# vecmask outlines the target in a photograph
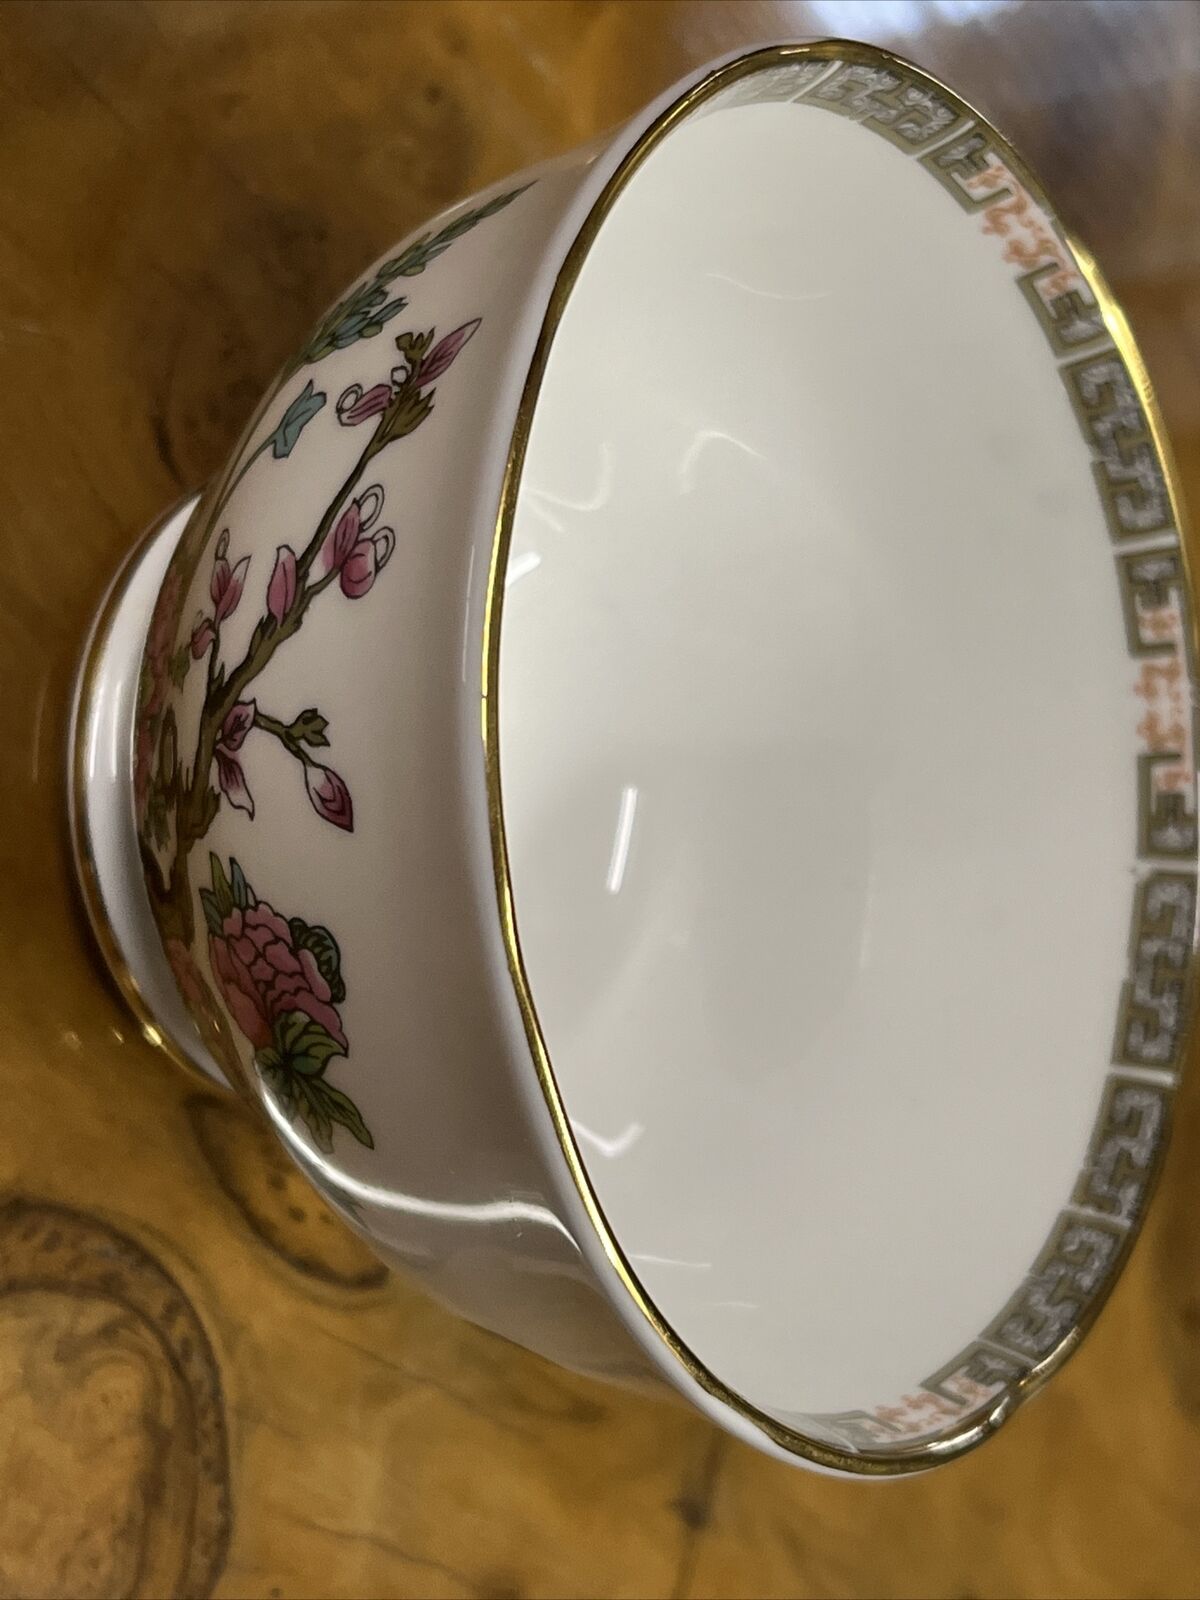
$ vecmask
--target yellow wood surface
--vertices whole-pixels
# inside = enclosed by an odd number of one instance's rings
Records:
[[[1200,1077],[1184,1089],[1169,1170],[1133,1265],[1081,1355],[993,1444],[943,1473],[883,1487],[823,1480],[767,1461],[679,1408],[594,1387],[454,1320],[381,1271],[290,1171],[246,1112],[188,1080],[140,1037],[99,970],[71,895],[61,797],[68,683],[87,620],[120,556],[149,519],[216,470],[260,390],[322,305],[376,252],[457,196],[601,130],[700,60],[740,42],[833,31],[889,44],[946,77],[1014,136],[1108,273],[1144,345],[1194,505],[1200,498],[1200,12],[1194,4],[918,4],[590,3],[214,3],[0,5],[0,683],[4,684],[0,800],[0,1594],[75,1596],[1192,1596],[1200,1590]]]

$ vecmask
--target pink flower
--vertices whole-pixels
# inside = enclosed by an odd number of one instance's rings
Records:
[[[294,603],[297,587],[297,566],[295,552],[286,544],[278,547],[274,567],[267,590],[267,604],[269,612],[277,624],[281,624]]]
[[[229,711],[223,723],[218,742],[218,749],[222,748],[231,753],[239,750],[254,722],[257,709],[255,701],[249,700],[236,703]]]
[[[364,596],[372,586],[378,573],[390,558],[395,546],[395,536],[391,527],[383,527],[371,536],[357,542],[343,564],[339,580],[342,591],[349,599]]]
[[[215,749],[215,761],[220,789],[234,807],[243,810],[252,818],[255,812],[254,801],[246,783],[243,769],[236,755],[254,723],[256,712],[256,701],[237,702],[230,710],[224,721]]]
[[[389,526],[370,532],[382,508],[384,495],[380,485],[373,485],[348,506],[325,541],[323,556],[326,571],[338,571],[341,590],[348,598],[358,598],[366,594],[373,584],[378,573],[390,558],[395,547],[395,533]]]
[[[257,1051],[272,1045],[275,1019],[297,1010],[319,1024],[344,1051],[348,1047],[340,1017],[331,1000],[330,990],[309,949],[297,949],[287,923],[264,901],[243,910],[235,908],[225,917],[219,934],[209,933],[209,951],[214,976],[223,999],[235,1023]]]
[[[359,539],[362,525],[361,500],[354,500],[342,514],[331,533],[326,539],[323,550],[324,564],[327,571],[341,569]]]
[[[224,530],[219,542],[210,584],[210,593],[214,606],[214,621],[219,624],[234,612],[241,599],[250,557],[245,555],[232,570],[224,552],[228,546],[228,531]]]
[[[391,402],[393,397],[392,384],[380,382],[365,392],[360,385],[350,385],[339,397],[336,406],[338,421],[347,426],[357,425],[383,412]]]
[[[219,746],[214,753],[220,789],[233,806],[246,812],[252,820],[255,813],[254,801],[245,780],[244,770],[237,759],[228,755]]]
[[[432,382],[446,371],[481,324],[481,319],[477,318],[454,330],[437,343],[420,364],[417,374],[418,388]]]
[[[201,616],[194,626],[191,636],[190,648],[193,659],[198,660],[208,652],[216,636],[216,630],[212,619]]]
[[[331,769],[312,763],[305,766],[305,780],[310,800],[314,808],[321,817],[348,832],[353,832],[353,811],[351,798],[348,788],[338,774]]]
[[[413,368],[406,361],[391,371],[390,382],[380,382],[365,391],[359,383],[346,388],[338,398],[336,409],[339,422],[346,426],[355,426],[387,410],[405,386],[413,380]],[[476,318],[454,330],[439,341],[416,366],[415,386],[418,390],[433,382],[446,371],[481,324],[481,318]]]

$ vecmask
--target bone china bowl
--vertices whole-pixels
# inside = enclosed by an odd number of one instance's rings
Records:
[[[769,1454],[833,1472],[888,1476],[949,1460],[984,1439],[1074,1350],[1121,1271],[1160,1163],[1183,1049],[1193,947],[1197,842],[1188,585],[1170,466],[1142,361],[1103,281],[1009,145],[953,92],[882,50],[828,41],[771,47],[705,68],[615,134],[449,210],[375,264],[321,320],[264,400],[221,479],[150,532],[104,602],[81,672],[72,769],[73,837],[94,929],[148,1036],[259,1102],[293,1160],[378,1251],[463,1315],[584,1373],[667,1385]]]

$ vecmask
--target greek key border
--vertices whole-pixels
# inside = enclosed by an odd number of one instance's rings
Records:
[[[1060,1358],[1105,1295],[1126,1255],[1161,1164],[1187,1032],[1195,944],[1197,897],[1196,711],[1190,603],[1176,508],[1145,400],[1113,336],[1092,283],[1061,228],[988,128],[920,77],[902,69],[843,60],[802,59],[743,80],[713,98],[705,112],[767,100],[815,105],[860,122],[920,163],[995,242],[1047,340],[1087,446],[1109,536],[1133,675],[1137,836],[1131,843],[1134,883],[1128,971],[1120,993],[1112,1058],[1089,1148],[1069,1201],[1019,1290],[978,1339],[893,1405],[797,1418],[819,1436],[853,1450],[909,1450],[1002,1405],[1012,1388]]]

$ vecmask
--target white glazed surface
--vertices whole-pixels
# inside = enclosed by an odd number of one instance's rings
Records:
[[[87,860],[105,863],[105,919],[129,970],[136,975],[142,1005],[156,1020],[161,1032],[183,1051],[189,1063],[221,1084],[225,1081],[205,1049],[166,962],[149,907],[137,853],[131,780],[137,673],[129,668],[144,652],[148,620],[172,554],[196,502],[194,497],[168,516],[117,581],[120,590],[102,638],[94,641],[98,651],[95,675],[86,704],[77,697],[73,707],[70,743],[82,764],[83,788],[70,790],[71,805],[82,813],[72,817],[72,833],[86,844]]]
[[[155,704],[177,712],[185,764],[201,708],[289,595],[280,564],[363,494],[395,538],[369,592],[327,582],[284,647],[242,692],[279,724],[319,707],[330,741],[297,755],[256,718],[228,735],[241,779],[212,760],[219,797],[162,934],[188,903],[196,925],[170,952],[209,1042],[249,1078],[291,1156],[378,1250],[462,1314],[582,1371],[639,1382],[654,1373],[730,1430],[786,1459],[846,1470],[911,1470],[972,1444],[1061,1333],[1028,1300],[999,1351],[973,1341],[1029,1268],[1088,1142],[1122,976],[1135,995],[1125,1056],[1146,1092],[1138,1140],[1104,1144],[1135,1175],[1130,1212],[1091,1218],[1046,1256],[1067,1331],[1111,1280],[1157,1159],[1181,1034],[1180,979],[1195,878],[1138,866],[1136,883],[1164,890],[1142,920],[1159,939],[1149,998],[1141,945],[1126,957],[1133,822],[1132,664],[1120,655],[1120,606],[1084,447],[1015,279],[960,221],[994,181],[984,164],[931,178],[849,122],[786,104],[726,115],[748,99],[829,93],[903,140],[900,115],[938,146],[962,117],[868,56],[844,72],[835,47],[731,85],[665,137],[613,208],[574,288],[539,398],[507,570],[502,559],[525,385],[571,276],[568,254],[613,177],[689,85],[678,85],[613,137],[520,176],[428,224],[454,236],[419,272],[387,284],[407,301],[394,323],[314,341],[267,400],[230,466],[219,516],[190,523],[150,628]],[[217,959],[236,937],[224,905],[210,939],[208,853],[253,886],[239,911],[332,931],[341,949],[343,1050],[322,1069],[354,1101],[370,1145],[345,1122],[323,1140],[267,1083],[272,1057]],[[435,407],[346,488],[347,472],[378,420],[353,418],[354,398],[406,383],[392,334],[459,341],[425,388]],[[1185,611],[1178,575],[1137,591],[1164,678],[1146,694],[1179,694]],[[225,557],[245,584],[212,653],[203,639]],[[303,759],[337,770],[354,812],[308,802]],[[1163,805],[1193,793],[1189,742],[1156,766]],[[110,924],[131,856],[116,846],[96,863]],[[592,1185],[617,1226],[609,1235],[562,1126],[544,1039]],[[748,1411],[729,1383],[801,1431],[790,1437]],[[525,185],[507,206],[454,233],[473,206]],[[894,1401],[899,1411],[810,1417],[807,1410]],[[485,649],[503,591],[499,690]],[[504,822],[524,964],[508,919]],[[279,431],[319,387],[322,402],[286,440]],[[1063,282],[1088,299],[1078,268],[1055,255]],[[298,575],[300,600],[326,570],[321,559]],[[1146,541],[1172,551],[1170,527],[1146,524]],[[1094,1184],[1088,1205],[1127,1200]]]
[[[600,230],[559,329],[535,415],[510,557],[501,658],[502,771],[515,903],[532,994],[580,1147],[613,1229],[662,1312],[703,1360],[764,1409],[836,1411],[896,1395],[947,1360],[996,1314],[1036,1254],[1078,1173],[1103,1082],[1128,932],[1128,853],[1134,829],[1129,664],[1090,457],[1039,329],[1002,258],[928,173],[873,132],[811,106],[739,107],[690,122],[653,154]]]

